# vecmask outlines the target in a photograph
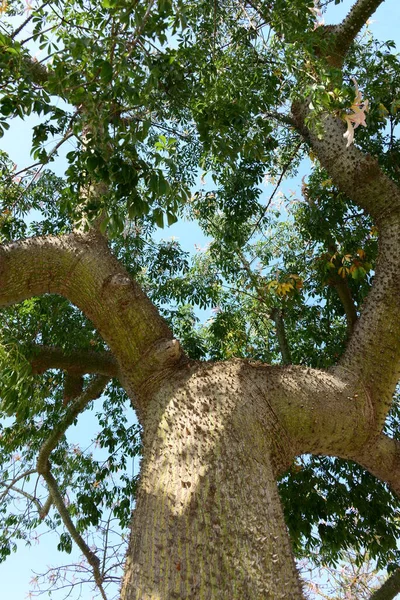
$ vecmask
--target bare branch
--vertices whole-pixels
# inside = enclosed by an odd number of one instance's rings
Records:
[[[50,455],[67,429],[73,422],[76,417],[87,405],[91,401],[99,397],[103,391],[108,379],[103,376],[96,376],[86,389],[75,401],[70,407],[66,414],[41,447],[37,461],[37,471],[43,478],[46,481],[52,501],[56,507],[66,527],[72,538],[85,556],[92,568],[95,580],[103,599],[107,600],[104,590],[102,586],[103,581],[103,577],[100,572],[100,559],[93,553],[77,530],[72,520],[56,481],[51,472]]]
[[[5,497],[6,497],[10,490],[14,487],[17,482],[24,478],[28,477],[28,476],[37,472],[36,469],[32,469],[23,472],[16,477],[7,485],[5,489],[0,496],[0,504]]]
[[[40,515],[41,509],[42,511],[42,506],[40,502],[36,497],[22,489],[17,487],[14,485],[8,485],[7,488],[7,494],[9,491],[13,491],[25,497],[26,498],[35,505]],[[1,496],[3,497],[4,492]],[[0,485],[4,485],[5,484],[0,484]]]
[[[100,572],[100,560],[87,545],[77,530],[70,516],[59,489],[57,483],[50,470],[50,467],[42,475],[46,482],[52,497],[54,503],[69,533],[88,561],[92,568],[96,584],[102,596],[103,600],[107,600],[102,584],[103,582],[103,578]]]

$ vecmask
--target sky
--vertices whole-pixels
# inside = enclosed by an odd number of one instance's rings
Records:
[[[70,556],[58,553],[56,549],[56,542],[50,540],[51,536],[39,536],[38,543],[29,548],[19,545],[18,553],[12,556],[4,563],[0,565],[1,597],[13,600],[24,600],[29,597],[30,583],[34,573],[43,573],[49,565],[56,565],[77,560],[78,552]],[[33,120],[29,118],[24,121],[16,120],[10,129],[0,141],[0,148],[8,152],[12,160],[17,164],[19,169],[32,163],[29,153],[30,145],[30,130],[29,123]],[[383,40],[393,39],[400,46],[399,28],[400,20],[400,0],[386,0],[373,17],[369,27],[376,38]],[[195,245],[204,246],[205,238],[194,224],[181,222],[167,228],[159,234],[161,238],[167,239],[173,236],[179,240],[184,249],[195,253]],[[84,444],[89,436],[96,433],[96,428],[91,413],[86,413],[80,417],[78,425],[70,434],[71,442]],[[330,7],[329,11],[325,16],[325,23],[337,23],[343,18],[353,4],[353,0],[344,0],[340,5]],[[285,183],[283,189],[287,191],[293,189],[298,191],[303,172],[296,179]],[[90,588],[84,588],[80,597],[81,600],[90,600],[99,598],[98,593],[94,593]],[[55,593],[50,597],[54,600],[62,600],[66,595],[65,590],[60,593]],[[265,186],[262,198],[267,199],[271,192],[271,188]],[[65,163],[62,158],[59,162],[60,169],[64,168]],[[67,143],[64,150],[64,154],[70,150]],[[41,598],[47,598],[48,594],[44,594]]]

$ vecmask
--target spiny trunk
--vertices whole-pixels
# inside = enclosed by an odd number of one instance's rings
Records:
[[[154,395],[145,418],[144,453],[141,481],[133,523],[121,596],[122,600],[170,600],[174,599],[223,600],[303,599],[278,496],[275,474],[292,458],[286,454],[285,439],[272,410],[268,411],[260,401],[259,392],[243,374],[239,363],[217,365],[194,365],[183,368]]]

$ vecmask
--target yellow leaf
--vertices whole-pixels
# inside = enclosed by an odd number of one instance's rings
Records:
[[[331,179],[327,179],[325,180],[321,183],[322,187],[328,187],[332,185],[332,181]]]
[[[392,114],[396,114],[400,108],[400,100],[398,99],[397,99],[393,101],[391,105],[391,112]]]
[[[358,249],[357,252],[358,256],[363,260],[365,258],[366,254],[364,250],[362,249]]]
[[[383,105],[385,104],[380,103],[378,107],[379,114],[380,116],[385,118],[389,113],[389,112],[385,106]]]
[[[345,267],[340,267],[338,270],[340,277],[345,278],[348,272],[348,269]]]

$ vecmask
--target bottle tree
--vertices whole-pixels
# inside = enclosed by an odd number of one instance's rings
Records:
[[[397,384],[399,378],[400,202],[397,134],[400,70],[393,43],[376,41],[363,28],[383,0],[355,0],[342,23],[324,26],[321,10],[331,11],[338,2],[301,0],[249,1],[116,0],[30,3],[3,0],[0,39],[1,82],[0,131],[8,129],[13,118],[34,115],[31,167],[21,169],[1,153],[0,303],[2,307],[1,384],[2,523],[1,552],[3,559],[42,522],[64,527],[57,546],[67,552],[75,542],[89,563],[99,595],[105,599],[109,565],[86,539],[88,528],[99,527],[107,511],[131,530],[120,596],[121,600],[305,598],[293,556],[310,556],[333,565],[349,547],[394,572],[373,598],[393,598],[400,588],[397,514],[400,489]],[[196,220],[211,243],[191,261],[176,241],[152,242],[154,229],[182,218]],[[97,443],[110,454],[103,463],[67,443],[67,431],[102,396]],[[308,158],[301,196],[276,203],[279,185]],[[139,481],[120,470],[138,450],[142,455]],[[61,178],[48,169],[66,147],[68,164]],[[196,307],[214,309],[205,325],[197,325]],[[123,408],[128,397],[139,423],[130,427]],[[261,181],[268,176],[274,190],[266,203],[261,197]],[[14,504],[17,495],[27,502],[23,511]]]

